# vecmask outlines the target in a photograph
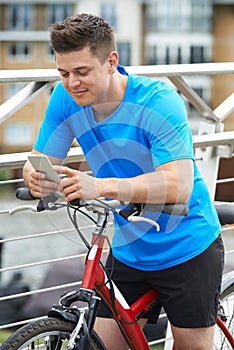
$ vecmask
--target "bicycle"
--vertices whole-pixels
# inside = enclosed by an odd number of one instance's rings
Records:
[[[106,232],[111,214],[115,213],[122,216],[129,221],[146,221],[159,230],[158,224],[142,215],[146,207],[140,204],[129,203],[127,207],[122,208],[120,201],[99,199],[89,201],[79,200],[66,203],[60,201],[60,195],[56,193],[38,201],[37,207],[23,206],[13,209],[10,214],[27,209],[36,211],[53,210],[66,206],[69,217],[88,249],[84,273],[81,286],[79,290],[67,292],[61,296],[58,305],[54,305],[46,317],[29,323],[15,331],[1,346],[0,350],[24,350],[29,349],[52,350],[106,350],[105,346],[99,336],[93,329],[99,303],[103,299],[111,310],[113,317],[117,322],[130,349],[135,350],[150,350],[145,336],[137,321],[145,311],[158,300],[158,292],[152,289],[129,306],[123,296],[107,274],[101,262],[101,258],[105,240],[108,240]],[[229,273],[224,275],[217,320],[214,349],[234,349],[234,276]],[[94,222],[93,218],[88,212],[94,213],[97,217],[91,243],[88,243],[77,225],[77,213],[88,216]],[[146,205],[148,210],[152,210],[180,215],[187,215],[187,206],[178,204],[172,205]],[[223,215],[219,213],[221,224],[233,222],[233,206],[231,217],[229,209],[225,211],[222,206]],[[36,199],[24,188],[18,190],[18,198],[25,199]],[[86,306],[80,308],[73,304],[78,301],[86,302]],[[174,344],[171,350],[175,350]]]

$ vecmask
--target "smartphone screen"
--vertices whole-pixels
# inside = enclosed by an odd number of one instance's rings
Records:
[[[56,172],[53,168],[51,163],[47,156],[43,155],[31,154],[33,155],[28,156],[28,159],[34,168],[36,170],[44,173],[46,177],[47,180],[52,181],[58,183],[60,182],[60,178]]]

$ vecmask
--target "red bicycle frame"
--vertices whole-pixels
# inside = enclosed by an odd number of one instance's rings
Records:
[[[136,301],[133,305],[129,306],[128,304],[114,283],[113,283],[115,295],[115,311],[114,309],[110,292],[110,286],[105,272],[100,264],[99,265],[105,239],[105,236],[93,235],[92,246],[88,256],[82,281],[81,288],[92,290],[97,287],[100,294],[109,307],[113,314],[117,313],[116,321],[123,329],[131,345],[134,350],[150,350],[146,339],[137,321],[137,315],[148,308],[157,298],[158,294],[155,290],[151,290]]]
[[[143,295],[130,306],[128,304],[116,285],[112,281],[115,294],[115,308],[113,304],[110,291],[111,287],[106,274],[100,263],[102,253],[105,240],[105,234],[103,235],[93,234],[92,242],[92,246],[87,258],[81,288],[91,290],[97,288],[99,293],[115,316],[115,320],[123,330],[131,345],[132,349],[137,350],[148,350],[150,349],[146,338],[142,330],[137,321],[137,318],[143,311],[147,311],[152,304],[158,299],[158,292],[154,288]],[[220,317],[217,317],[217,324],[223,332],[229,341],[234,350],[234,340],[225,323]],[[171,350],[175,350],[175,344]]]
[[[234,339],[232,335],[229,331],[227,327],[226,328],[226,323],[227,322],[223,321],[222,320],[218,315],[216,322],[217,324],[225,335],[233,349],[234,349]]]

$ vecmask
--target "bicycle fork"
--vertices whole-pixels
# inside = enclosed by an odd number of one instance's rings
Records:
[[[90,342],[90,333],[93,328],[96,316],[96,312],[101,299],[99,297],[93,296],[92,296],[90,301],[89,304],[89,308],[87,308],[79,309],[80,312],[78,321],[76,326],[70,336],[70,338],[67,345],[67,349],[70,350],[78,349],[81,350],[85,350],[89,348]],[[85,314],[88,309],[88,319],[86,322]]]
[[[91,248],[87,258],[83,279],[79,291],[72,291],[64,294],[60,299],[60,306],[54,306],[52,310],[49,313],[50,316],[61,317],[66,320],[74,322],[76,325],[70,336],[67,346],[67,350],[73,350],[77,349],[82,350],[88,350],[90,343],[90,335],[94,325],[98,308],[101,298],[97,296],[94,290],[95,278],[98,269],[104,243],[105,239],[105,229],[107,221],[107,216],[102,214],[103,215],[99,215],[99,221],[96,229],[93,235]],[[71,307],[71,304],[78,301],[87,302],[87,307],[77,309],[76,307]]]
[[[60,300],[60,305],[55,306],[49,311],[48,315],[54,317],[63,319],[69,322],[74,323],[75,327],[70,335],[67,345],[67,350],[73,350],[77,349],[81,350],[85,350],[89,349],[90,341],[90,335],[94,325],[98,308],[101,298],[95,295],[93,291],[81,288],[79,291],[75,291],[69,292],[62,296]],[[82,308],[73,307],[69,305],[77,301],[87,302],[89,304]]]

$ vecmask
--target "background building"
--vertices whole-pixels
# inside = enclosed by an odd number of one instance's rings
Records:
[[[220,62],[233,61],[234,55],[234,1],[200,0],[140,0],[121,0],[117,1],[101,0],[0,0],[0,69],[55,68],[54,57],[48,41],[48,28],[54,21],[59,21],[76,12],[92,12],[104,17],[115,29],[121,65],[143,65]],[[30,150],[43,117],[51,90],[39,96],[0,126],[0,153],[6,153]],[[227,96],[233,92],[234,88],[233,77],[225,75],[212,78],[194,76],[189,78],[189,82],[204,99],[214,108]],[[0,104],[15,94],[18,89],[22,88],[23,83],[0,85]],[[225,130],[234,130],[234,117],[232,116],[227,119],[225,126]],[[194,114],[192,108],[189,117]]]
[[[212,62],[221,62],[234,61],[234,1],[228,0],[215,0],[213,6],[213,26],[212,30],[213,36]],[[230,94],[234,91],[234,82],[233,75],[226,75],[225,77],[222,75],[214,76],[212,84],[212,106],[215,108],[221,102]],[[233,114],[227,118],[225,122],[225,130],[234,130],[234,114]]]
[[[0,69],[14,69],[55,68],[54,57],[48,41],[48,27],[55,21],[59,21],[74,13],[74,1],[69,0],[65,1],[21,1],[0,1]],[[38,129],[44,114],[50,91],[39,96],[16,113],[10,119],[3,123],[0,129],[0,153],[19,152],[26,149],[30,149],[38,131]],[[23,82],[14,84],[0,84],[0,103],[8,99],[24,86]]]

